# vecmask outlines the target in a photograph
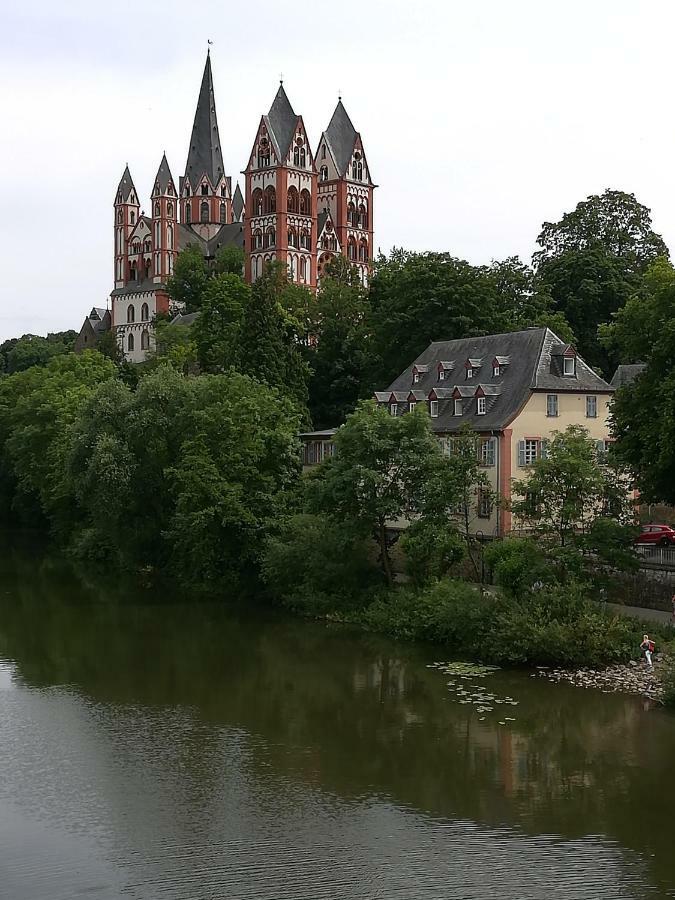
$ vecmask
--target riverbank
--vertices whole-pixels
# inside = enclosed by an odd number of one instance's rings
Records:
[[[665,690],[662,679],[662,661],[658,658],[651,669],[643,663],[632,660],[626,665],[613,665],[599,670],[591,668],[564,669],[540,667],[529,677],[536,678],[544,678],[551,682],[566,682],[576,687],[599,690],[605,693],[615,693],[636,694],[660,703],[664,703]]]

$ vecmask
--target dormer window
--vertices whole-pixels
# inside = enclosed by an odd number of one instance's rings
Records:
[[[438,400],[430,400],[430,416],[433,418],[438,417]]]
[[[415,370],[414,372],[413,370],[413,383],[417,384],[420,380],[420,376],[419,372]]]
[[[563,376],[569,376],[574,377],[576,374],[576,361],[575,357],[563,357]]]
[[[500,365],[497,364],[493,366],[493,377],[497,377],[501,376],[502,371]]]
[[[443,369],[439,369],[438,376],[439,381],[444,381],[445,377],[445,373]]]
[[[409,412],[413,412],[415,410],[416,406],[416,401],[410,401],[409,404]]]
[[[461,416],[463,413],[463,406],[461,398],[456,398],[454,401],[453,416]]]
[[[202,196],[208,196],[208,185],[206,184],[202,184],[201,187],[201,192]]]
[[[486,398],[483,396],[479,396],[477,399],[477,415],[486,415]]]
[[[398,404],[396,403],[391,403],[389,407],[389,411],[391,416],[396,417],[398,414]]]
[[[466,378],[468,379],[472,379],[474,374],[474,372],[473,368],[469,367],[466,371]]]

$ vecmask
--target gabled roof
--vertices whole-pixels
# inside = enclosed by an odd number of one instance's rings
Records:
[[[205,174],[213,187],[217,185],[224,174],[224,166],[218,130],[210,57],[208,52],[196,110],[184,178],[189,180],[193,190],[200,182]]]
[[[328,143],[340,178],[345,175],[352,156],[358,135],[346,111],[340,98],[324,135]]]
[[[296,126],[298,117],[295,113],[281,83],[268,114],[265,118],[272,138],[276,145],[280,164],[284,161],[288,153]]]
[[[191,313],[186,313],[188,314],[179,313],[172,319],[170,323],[171,325],[188,326],[192,325],[194,321],[198,318],[200,312],[195,312]]]
[[[611,384],[615,389],[631,383],[645,370],[647,364],[641,363],[636,364],[625,364],[619,365],[611,380]]]
[[[242,216],[244,209],[244,199],[238,182],[237,183],[232,201],[232,205],[235,221],[241,221]]]
[[[134,191],[136,198],[136,205],[138,205],[138,193],[135,188],[130,172],[129,168],[127,163],[116,193],[116,202],[127,202],[132,189]],[[121,194],[121,200],[118,199]]]
[[[165,194],[170,184],[174,184],[174,191],[175,189],[175,185],[165,153],[164,153],[157,172],[155,180],[155,185],[158,185],[160,195]]]
[[[439,401],[439,415],[431,420],[433,430],[440,433],[456,431],[467,422],[479,431],[504,428],[515,417],[531,392],[537,390],[610,393],[614,389],[601,378],[577,355],[575,378],[558,374],[551,357],[563,342],[547,328],[531,328],[523,331],[431,343],[385,391],[375,393],[379,402],[385,402],[392,392],[422,390],[427,397],[433,390]],[[463,365],[439,383],[438,374],[439,364],[454,360],[490,360],[508,357],[510,364],[504,368],[499,376],[489,378],[492,369],[483,372],[479,384],[475,378],[467,382]],[[489,398],[486,414],[478,416],[475,404],[466,403],[464,416],[453,416],[452,394],[467,399],[475,396],[477,390]],[[413,379],[413,368],[421,375],[416,384]]]

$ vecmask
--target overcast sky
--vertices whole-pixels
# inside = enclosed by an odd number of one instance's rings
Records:
[[[375,246],[386,251],[394,245],[417,250],[445,250],[479,264],[517,254],[529,262],[542,221],[555,220],[586,196],[609,187],[632,192],[653,211],[654,227],[675,248],[675,117],[672,111],[675,4],[670,0],[361,0],[352,4],[151,0],[108,3],[73,0],[0,1],[0,338],[79,327],[92,305],[104,305],[112,287],[113,197],[126,161],[147,211],[152,180],[165,149],[175,180],[183,171],[207,45],[210,38],[219,127],[226,169],[235,182],[245,164],[261,113],[268,112],[281,74],[295,112],[303,115],[314,148],[329,120],[340,92],[356,129],[361,132],[377,189],[375,197]]]

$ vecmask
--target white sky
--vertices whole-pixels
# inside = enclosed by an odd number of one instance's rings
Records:
[[[675,117],[672,112],[674,0],[369,0],[349,4],[148,0],[141,2],[85,0],[0,1],[0,338],[79,327],[92,305],[104,305],[112,286],[112,202],[126,161],[147,210],[152,181],[164,149],[176,180],[182,174],[209,37],[221,140],[227,172],[235,179],[246,162],[261,113],[267,112],[277,89],[280,71],[294,110],[303,115],[314,150],[341,91],[345,105],[362,138],[375,182],[375,246],[385,251],[395,245],[417,250],[445,250],[478,264],[516,254],[529,261],[542,221],[555,220],[586,196],[609,187],[632,192],[653,211],[654,227],[675,247]]]

